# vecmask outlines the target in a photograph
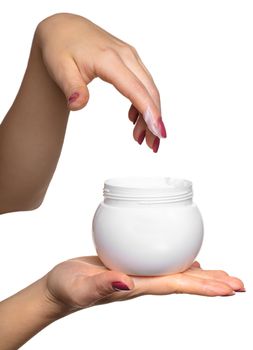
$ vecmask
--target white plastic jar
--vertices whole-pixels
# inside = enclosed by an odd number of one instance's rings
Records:
[[[197,207],[192,201],[192,183],[187,180],[157,177],[130,177],[126,178],[117,178],[106,180],[104,184],[104,200],[97,209],[93,219],[93,239],[98,255],[102,261],[109,269],[118,270],[131,275],[151,276],[177,273],[185,270],[192,264],[200,249],[203,238],[203,224],[200,212]]]

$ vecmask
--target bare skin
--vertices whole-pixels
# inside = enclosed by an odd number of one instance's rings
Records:
[[[116,89],[130,100],[131,104],[128,117],[134,124],[133,134],[134,140],[141,144],[145,138],[148,145],[154,152],[158,151],[160,138],[166,137],[165,127],[161,119],[161,111],[159,93],[151,76],[140,59],[135,49],[105,31],[86,19],[70,14],[59,14],[48,18],[40,23],[36,30],[26,73],[15,101],[0,126],[0,213],[35,209],[41,204],[55,170],[61,151],[70,110],[77,110],[83,108],[89,100],[88,85],[94,78],[98,77],[114,85]],[[45,327],[56,320],[78,310],[99,304],[128,299],[147,294],[161,294],[184,293],[208,296],[219,296],[232,295],[245,290],[242,281],[222,271],[202,270],[197,262],[183,273],[160,277],[131,277],[117,271],[109,271],[97,257],[82,257],[63,262],[39,280],[13,296],[0,303],[0,350],[9,350],[16,349]]]
[[[0,126],[0,213],[23,210],[29,210],[37,207],[41,204],[56,167],[61,151],[70,110],[77,110],[83,108],[87,103],[89,98],[88,85],[94,78],[98,77],[110,83],[131,101],[132,105],[129,112],[129,119],[135,123],[133,133],[134,139],[140,143],[146,138],[147,144],[154,152],[158,151],[160,137],[166,137],[166,132],[161,117],[159,93],[151,76],[141,61],[135,49],[105,31],[86,19],[79,16],[67,14],[58,14],[44,20],[38,25],[34,38],[27,70],[15,101]],[[146,113],[149,124],[148,128],[142,116]],[[154,135],[149,128],[151,128],[158,136]]]
[[[225,271],[202,270],[196,261],[186,272],[159,277],[132,277],[116,271],[109,271],[96,256],[91,256],[69,260],[58,265],[44,277],[22,291],[0,303],[0,350],[11,350],[16,349],[45,327],[56,320],[76,311],[96,305],[117,301],[122,301],[148,294],[161,295],[176,293],[184,293],[208,296],[229,296],[245,290],[243,284],[239,279],[229,276]],[[115,290],[113,283],[119,282],[129,290]]]

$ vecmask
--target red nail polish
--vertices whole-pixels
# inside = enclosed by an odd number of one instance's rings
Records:
[[[145,137],[146,133],[145,129],[144,131],[141,132],[137,140],[137,142],[141,145]]]
[[[157,136],[154,140],[152,148],[154,153],[158,153],[157,152],[159,148],[160,142],[160,140]]]
[[[114,281],[116,282],[112,282],[112,286],[115,291],[125,291],[130,290],[128,286],[124,283],[120,281]]]
[[[79,94],[80,93],[76,92],[74,93],[69,97],[68,102],[69,104],[74,102],[75,101],[76,101],[79,96]]]
[[[133,121],[134,126],[135,125],[139,116],[138,113],[136,117]]]
[[[161,117],[160,117],[157,122],[158,127],[160,131],[162,137],[165,138],[167,137],[167,135],[164,123],[163,122]]]

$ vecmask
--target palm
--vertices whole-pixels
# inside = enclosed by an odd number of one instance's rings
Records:
[[[235,291],[244,291],[243,283],[239,279],[229,276],[226,272],[218,270],[202,270],[198,262],[194,262],[189,269],[181,273],[170,275],[155,277],[147,277],[127,276],[119,272],[108,270],[97,256],[88,256],[69,260],[58,265],[48,274],[48,289],[52,296],[66,305],[75,309],[86,307],[98,304],[120,300],[125,300],[147,294],[161,294],[184,293],[208,296],[229,295],[233,295]],[[128,291],[114,292],[111,288],[111,282],[118,280],[122,280],[122,277],[128,285],[132,285],[132,289]],[[101,288],[101,278],[106,287]]]

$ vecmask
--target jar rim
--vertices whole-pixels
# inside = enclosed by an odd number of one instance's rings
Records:
[[[188,180],[176,178],[166,177],[143,177],[132,176],[128,177],[120,177],[107,179],[104,183],[104,197],[112,199],[133,200],[149,200],[159,199],[171,201],[179,201],[188,199],[192,198],[192,182]]]

